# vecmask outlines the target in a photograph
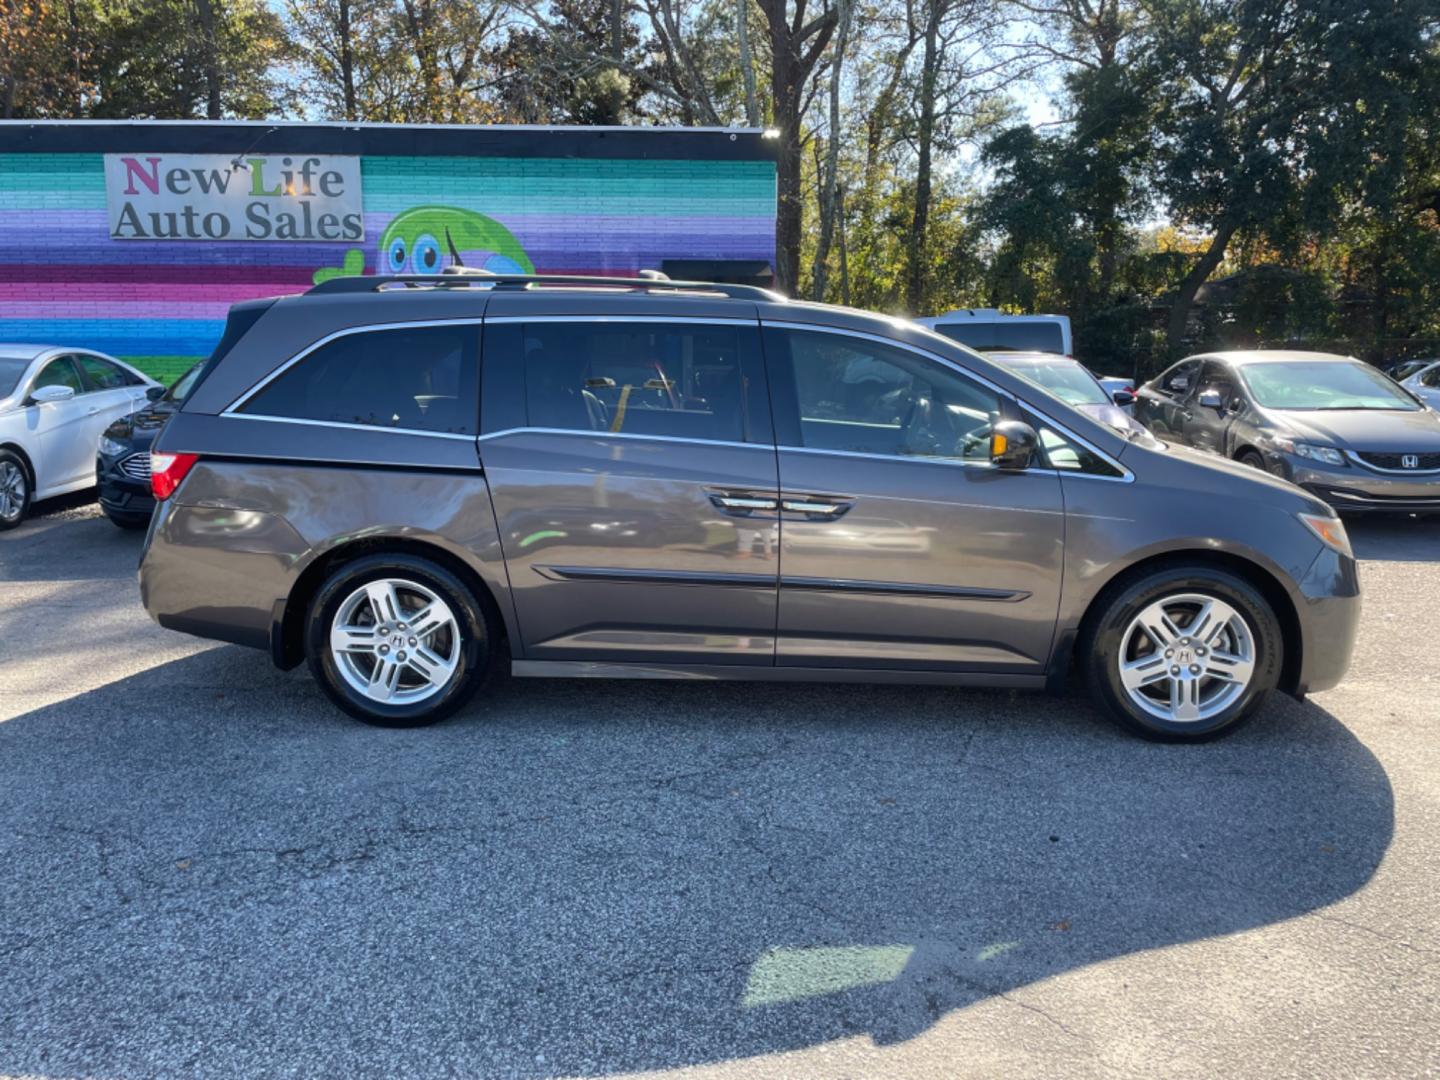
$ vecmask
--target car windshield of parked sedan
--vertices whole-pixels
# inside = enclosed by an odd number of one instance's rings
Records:
[[[194,386],[204,366],[203,362],[194,365],[174,383],[165,395],[166,398],[178,404],[183,402]]]
[[[1079,363],[1057,359],[1053,362],[1014,364],[1013,370],[1041,386],[1070,405],[1093,405],[1110,403],[1110,398],[1096,381]]]
[[[20,380],[30,363],[30,359],[26,358],[6,356],[0,356],[0,398],[5,398],[14,392]]]
[[[1298,362],[1264,362],[1243,365],[1242,374],[1258,404],[1264,407],[1281,410],[1387,410],[1416,411],[1421,407],[1382,374],[1358,362],[1302,361]]]

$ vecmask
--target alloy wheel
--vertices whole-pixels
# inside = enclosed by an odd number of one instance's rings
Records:
[[[27,479],[21,466],[12,461],[0,461],[0,520],[10,522],[18,519],[26,503],[27,487]]]
[[[329,645],[339,672],[352,689],[370,700],[386,705],[412,705],[441,693],[454,675],[461,656],[461,635],[458,621],[448,604],[432,590],[411,580],[384,577],[355,588],[338,607],[330,628]]]
[[[1157,719],[1180,723],[1196,723],[1209,720],[1242,698],[1254,676],[1256,660],[1255,636],[1243,616],[1223,599],[1199,593],[1184,593],[1165,597],[1146,606],[1131,620],[1122,637],[1119,658],[1119,678],[1131,702]]]

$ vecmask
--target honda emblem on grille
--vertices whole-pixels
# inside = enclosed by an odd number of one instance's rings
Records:
[[[1401,457],[1401,464],[1403,468],[1412,469],[1419,467],[1419,456],[1415,454],[1403,454]]]

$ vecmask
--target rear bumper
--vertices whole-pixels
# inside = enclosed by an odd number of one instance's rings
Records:
[[[288,592],[293,564],[305,553],[306,545],[288,524],[274,515],[251,511],[178,505],[167,500],[154,515],[141,559],[139,579],[142,601],[149,614],[163,627],[199,636],[266,650],[270,649],[274,606]]]

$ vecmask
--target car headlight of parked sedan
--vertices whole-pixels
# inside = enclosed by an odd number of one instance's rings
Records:
[[[1299,441],[1283,436],[1277,436],[1272,439],[1274,447],[1286,453],[1336,466],[1348,465],[1342,451],[1333,447]]]
[[[99,439],[98,446],[99,453],[108,457],[114,457],[123,453],[128,449],[127,445],[110,438],[103,434]]]

